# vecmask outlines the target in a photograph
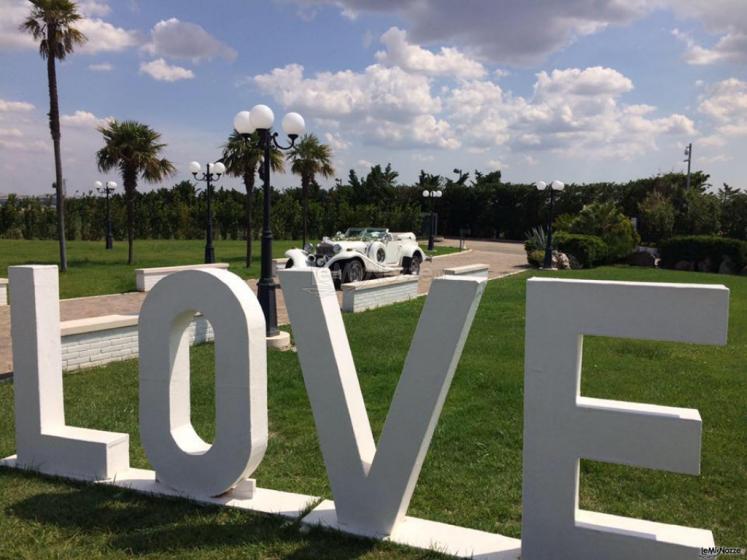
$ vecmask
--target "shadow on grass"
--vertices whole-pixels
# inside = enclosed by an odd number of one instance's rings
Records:
[[[122,489],[65,482],[52,491],[48,486],[41,492],[8,505],[2,514],[32,522],[52,525],[71,535],[82,535],[105,540],[107,545],[132,555],[142,556],[157,553],[180,555],[196,551],[231,553],[238,550],[245,551],[248,557],[270,557],[291,560],[326,558],[353,559],[367,554],[374,549],[388,558],[387,548],[396,556],[397,547],[368,540],[346,537],[338,533],[316,529],[302,535],[297,521],[234,509],[198,505],[185,500],[151,497]],[[424,551],[407,557],[425,558],[440,557]],[[36,475],[19,473],[14,476],[32,479]],[[45,477],[50,482],[63,482]]]

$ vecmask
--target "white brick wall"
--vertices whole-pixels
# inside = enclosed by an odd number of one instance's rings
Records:
[[[418,276],[401,276],[397,277],[366,281],[343,285],[343,301],[342,310],[348,312],[358,312],[408,300],[418,296]]]
[[[138,356],[138,327],[136,325],[62,336],[62,363],[63,371],[70,371],[97,366],[112,362],[135,358]],[[189,327],[191,344],[199,343],[213,340],[213,331],[208,321],[202,317],[197,317]]]

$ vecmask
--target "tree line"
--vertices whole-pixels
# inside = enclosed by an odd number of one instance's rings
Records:
[[[524,240],[528,231],[546,225],[548,208],[546,194],[530,184],[502,182],[500,171],[488,173],[455,171],[454,178],[422,172],[414,184],[399,184],[397,172],[390,166],[374,165],[364,176],[351,169],[346,181],[338,180],[330,190],[321,188],[314,175],[307,178],[308,234],[311,240],[354,226],[380,226],[426,235],[429,221],[429,200],[423,198],[422,190],[443,189],[443,196],[434,203],[439,234],[495,239]],[[695,171],[688,191],[684,174],[672,173],[621,183],[569,184],[556,199],[554,215],[561,222],[594,202],[611,202],[630,218],[635,218],[642,241],[652,243],[675,235],[696,234],[717,234],[747,240],[747,193],[725,185],[717,192],[708,191],[708,175]],[[134,238],[195,239],[204,237],[207,216],[205,191],[189,180],[170,187],[135,193],[133,199],[134,225]],[[56,211],[51,197],[11,197],[0,209],[0,237],[19,239],[52,239],[56,237]],[[247,222],[247,190],[238,185],[217,187],[213,193],[213,216],[215,237],[219,239],[257,239],[260,231],[247,229],[247,223],[261,223],[262,189],[252,192],[254,199]],[[105,202],[102,196],[90,192],[80,196],[68,198],[65,210],[65,232],[68,239],[97,240],[105,236]],[[272,189],[272,229],[275,238],[300,239],[303,234],[304,187]],[[127,197],[120,193],[111,197],[112,220],[115,239],[127,239]],[[218,185],[233,182],[228,177]]]

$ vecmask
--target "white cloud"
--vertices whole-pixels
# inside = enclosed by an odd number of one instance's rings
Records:
[[[704,47],[696,43],[690,35],[675,28],[671,33],[686,44],[686,50],[684,56],[685,61],[694,65],[706,65],[725,62],[741,64],[747,64],[747,32],[743,32],[735,31],[724,34],[713,47],[709,48]]]
[[[500,148],[495,161],[502,161],[510,152],[525,154],[546,151],[579,158],[608,158],[629,159],[657,149],[657,139],[666,136],[692,137],[696,134],[695,122],[681,114],[657,115],[657,108],[647,105],[623,103],[621,98],[635,87],[630,79],[612,68],[598,67],[557,69],[538,73],[532,96],[527,98],[504,91],[498,83],[487,79],[459,79],[449,84],[434,84],[433,79],[423,74],[406,72],[397,66],[374,64],[361,71],[321,72],[307,78],[301,65],[289,65],[255,77],[253,82],[261,92],[272,96],[286,108],[302,112],[327,129],[355,138],[357,142],[392,148],[430,148],[452,150],[462,147],[470,153]],[[335,136],[326,138],[333,145]]]
[[[192,60],[194,63],[219,57],[231,61],[236,58],[237,52],[232,48],[214,37],[199,25],[193,23],[180,21],[177,17],[159,21],[153,28],[151,32],[151,41],[144,47],[145,51],[153,55]]]
[[[30,4],[24,0],[4,0],[2,10],[2,16],[0,19],[0,49],[6,50],[11,49],[27,49],[38,48],[38,44],[34,40],[29,34],[19,31],[19,27],[28,15],[30,11]]]
[[[408,42],[406,32],[396,27],[392,27],[381,36],[380,40],[386,49],[375,54],[377,61],[387,66],[397,66],[408,72],[425,74],[431,76],[447,76],[467,78],[479,78],[485,75],[486,71],[481,63],[467,56],[455,48],[442,47],[438,53],[434,53],[417,45]]]
[[[78,23],[78,27],[86,36],[88,41],[79,49],[81,53],[92,54],[103,52],[116,52],[125,50],[129,48],[137,46],[139,42],[138,34],[134,31],[130,31],[113,25],[100,19],[92,19],[84,18]]]
[[[437,43],[464,46],[494,63],[523,64],[534,62],[574,41],[577,37],[595,33],[609,26],[626,24],[648,13],[657,4],[646,0],[537,0],[530,2],[506,2],[475,0],[377,0],[295,0],[303,6],[330,5],[338,6],[345,16],[354,19],[359,12],[390,13],[401,18],[409,25],[408,34],[411,40],[419,44]]]
[[[715,130],[708,142],[714,146],[722,146],[727,143],[727,139],[739,136],[747,136],[747,81],[731,78],[716,83],[707,88],[705,93],[701,98],[698,109],[714,123]]]
[[[111,8],[106,2],[102,2],[95,0],[77,0],[77,6],[80,13],[86,16],[93,17],[97,16],[101,17],[106,16],[111,12]]]
[[[631,80],[615,70],[598,66],[584,69],[573,68],[562,70],[554,69],[549,76],[544,70],[537,75],[537,81],[535,85],[535,95],[540,99],[546,96],[562,95],[593,96],[616,95],[630,91],[634,88]]]
[[[291,64],[281,68],[276,68],[271,73],[254,76],[253,81],[262,92],[273,95],[286,106],[295,107],[317,116],[366,115],[373,117],[417,115],[423,112],[440,111],[440,99],[431,95],[429,80],[424,76],[408,74],[398,67],[387,67],[377,64],[367,67],[364,72],[358,73],[348,70],[333,73],[321,72],[310,78],[305,78],[303,65]]]
[[[307,9],[322,5],[336,5],[347,18],[355,19],[360,12],[390,14],[403,20],[408,25],[408,36],[418,44],[444,44],[462,46],[495,63],[521,65],[534,63],[574,42],[577,38],[599,32],[613,25],[626,25],[659,9],[668,9],[681,19],[697,21],[718,38],[713,47],[703,47],[688,37],[681,36],[688,44],[685,59],[692,64],[710,64],[724,62],[747,64],[747,11],[744,0],[562,0],[534,0],[530,2],[507,2],[476,0],[351,0],[294,0]]]
[[[327,132],[324,136],[326,143],[331,147],[334,152],[345,150],[350,147],[350,143],[346,141],[339,135],[331,132]]]
[[[170,65],[162,58],[145,63],[144,61],[140,66],[140,72],[149,75],[154,79],[160,81],[174,82],[175,81],[194,78],[194,74],[191,70],[175,65]]]
[[[4,128],[0,127],[0,138],[19,138],[23,136],[22,132],[17,128]]]
[[[71,115],[62,115],[60,118],[60,123],[65,126],[84,128],[96,128],[100,126],[105,126],[113,120],[113,117],[100,118],[90,112],[81,110],[77,110]]]
[[[114,67],[111,63],[105,62],[103,63],[92,64],[88,65],[88,69],[95,72],[108,72],[112,71]]]
[[[86,35],[88,41],[76,49],[79,53],[90,54],[101,52],[113,52],[125,50],[138,44],[138,37],[137,32],[117,27],[100,19],[90,16],[100,16],[108,14],[108,5],[94,0],[79,4],[80,11],[84,16],[77,24],[77,28]],[[0,22],[0,49],[38,49],[38,45],[29,34],[19,30],[19,26],[30,13],[30,4],[25,0],[4,0]]]
[[[403,147],[432,146],[452,148],[458,146],[448,123],[435,117],[442,108],[441,98],[432,95],[429,77],[419,74],[411,74],[398,67],[387,67],[380,64],[370,65],[362,73],[350,70],[318,73],[312,77],[305,77],[303,66],[292,64],[255,77],[251,81],[261,92],[271,95],[287,108],[301,112],[317,122],[321,119],[333,128],[341,128],[365,142]]]
[[[0,112],[26,112],[34,110],[34,105],[30,103],[21,101],[11,101],[0,99]]]

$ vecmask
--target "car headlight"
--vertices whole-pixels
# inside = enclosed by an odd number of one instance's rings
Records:
[[[311,243],[307,243],[304,247],[304,251],[309,254],[314,253],[314,245]]]
[[[311,264],[315,264],[315,255],[313,254],[309,254],[307,257],[307,261]]]
[[[333,250],[335,254],[339,253],[342,249],[342,246],[338,244],[336,244],[333,246]]]

